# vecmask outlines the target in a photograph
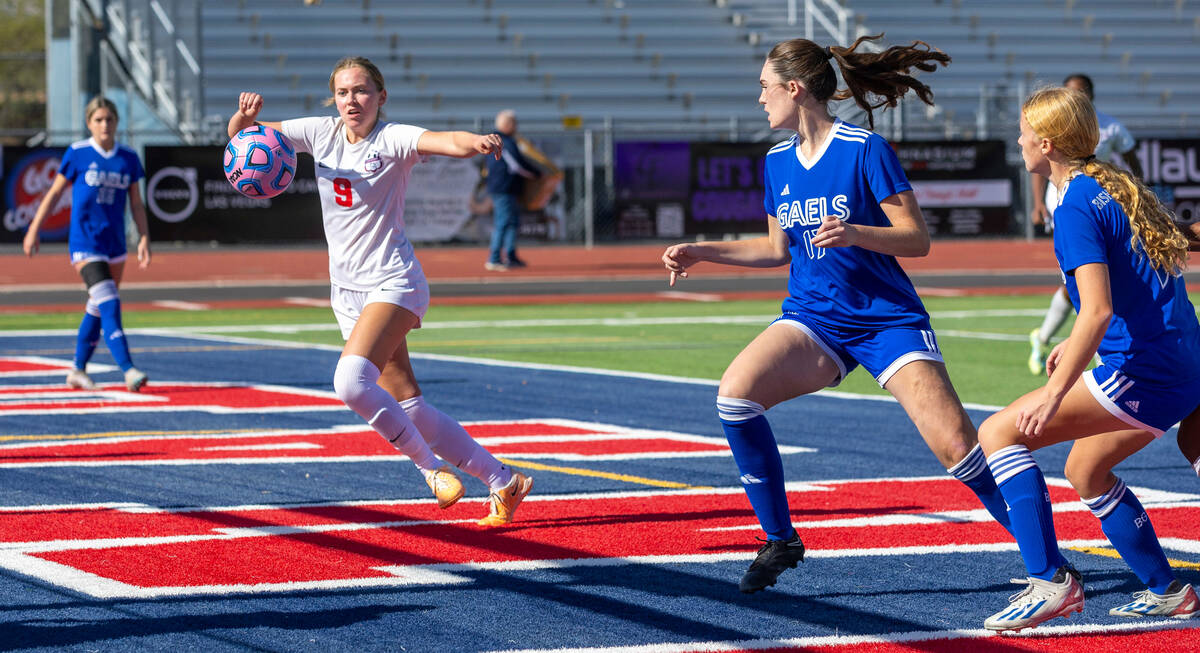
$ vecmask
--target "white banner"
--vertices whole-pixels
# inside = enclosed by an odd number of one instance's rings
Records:
[[[480,178],[479,170],[471,160],[439,156],[434,156],[414,166],[408,185],[404,219],[408,238],[415,242],[435,242],[452,240],[463,228],[471,217],[470,200],[473,191]]]
[[[1009,207],[1012,203],[1012,181],[1007,179],[984,179],[982,180],[931,180],[911,181],[918,204],[924,207]]]

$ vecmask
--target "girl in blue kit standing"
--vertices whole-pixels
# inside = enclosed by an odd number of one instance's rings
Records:
[[[754,267],[792,266],[782,314],[735,358],[721,380],[716,407],[749,500],[768,539],[739,583],[741,592],[754,592],[774,584],[779,574],[803,559],[804,547],[790,520],[780,455],[764,411],[786,400],[838,384],[856,365],[861,365],[900,402],[941,464],[973,490],[996,520],[1006,524],[1005,508],[976,440],[976,432],[953,389],[925,309],[895,257],[927,255],[931,242],[915,196],[890,145],[876,133],[831,117],[828,101],[853,97],[873,126],[872,109],[892,105],[911,88],[925,103],[933,103],[929,88],[907,74],[911,67],[930,72],[951,58],[921,42],[876,53],[857,51],[863,42],[880,37],[863,37],[849,47],[823,47],[802,38],[781,43],[772,48],[762,69],[760,99],[772,128],[797,132],[768,151],[765,162],[767,236],[749,240],[674,244],[662,255],[672,282],[700,260]],[[838,91],[834,63],[839,67],[848,90]],[[872,104],[866,93],[881,98]]]
[[[71,218],[68,241],[71,263],[86,284],[88,297],[78,333],[74,367],[65,380],[70,387],[89,390],[96,386],[85,371],[102,331],[111,354],[123,372],[127,390],[137,392],[148,382],[146,374],[134,367],[122,325],[118,286],[122,278],[127,254],[125,224],[126,197],[139,235],[136,253],[141,269],[148,267],[151,256],[145,210],[137,182],[146,175],[135,151],[115,140],[118,118],[115,104],[99,95],[85,106],[85,121],[92,138],[73,143],[64,155],[57,174],[28,227],[23,243],[24,254],[32,257],[39,249],[39,229],[69,184],[72,188]]]
[[[1133,601],[1109,610],[1114,616],[1190,618],[1200,610],[1193,588],[1176,580],[1141,502],[1112,471],[1115,465],[1154,440],[1200,405],[1200,328],[1181,275],[1187,259],[1188,242],[1154,194],[1128,172],[1094,157],[1099,131],[1095,112],[1086,94],[1067,88],[1048,88],[1035,92],[1022,107],[1019,144],[1027,170],[1047,176],[1060,192],[1055,213],[1054,247],[1070,299],[1079,314],[1068,339],[1054,348],[1047,360],[1048,382],[984,421],[979,438],[1009,509],[1010,524],[1028,571],[1027,588],[1010,598],[1010,605],[984,621],[990,630],[1020,630],[1084,608],[1083,586],[1058,549],[1045,480],[1029,450],[1074,440],[1064,474],[1099,521],[1106,536],[1148,589],[1137,593]],[[1084,371],[1097,353],[1103,362],[1093,369]]]

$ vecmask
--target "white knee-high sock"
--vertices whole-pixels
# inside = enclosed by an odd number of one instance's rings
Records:
[[[1073,306],[1063,290],[1059,289],[1055,293],[1038,333],[1038,338],[1042,343],[1049,344],[1052,337],[1061,327],[1073,310]]]
[[[492,490],[504,487],[512,480],[512,472],[473,439],[457,421],[426,402],[421,395],[399,402],[402,408],[417,427],[428,446],[441,458],[486,483]]]
[[[395,399],[377,383],[381,371],[368,359],[355,355],[346,355],[339,360],[334,374],[334,388],[339,398],[402,453],[407,456],[423,471],[435,470],[442,465],[426,443],[420,431]]]

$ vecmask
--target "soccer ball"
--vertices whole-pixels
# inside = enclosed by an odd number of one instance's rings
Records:
[[[270,198],[279,195],[290,185],[296,171],[296,156],[294,147],[283,134],[272,128],[261,125],[255,125],[237,132],[226,146],[223,158],[223,168],[228,181],[243,195],[253,198]]]

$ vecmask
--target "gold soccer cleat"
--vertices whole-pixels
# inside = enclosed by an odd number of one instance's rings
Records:
[[[464,489],[461,482],[450,466],[445,465],[435,470],[425,472],[425,480],[431,490],[438,501],[439,508],[444,509],[449,507],[456,503],[464,494]]]
[[[498,526],[510,523],[517,507],[530,491],[533,483],[533,479],[519,472],[513,472],[513,478],[507,486],[492,491],[488,498],[489,514],[476,523],[481,526]]]

